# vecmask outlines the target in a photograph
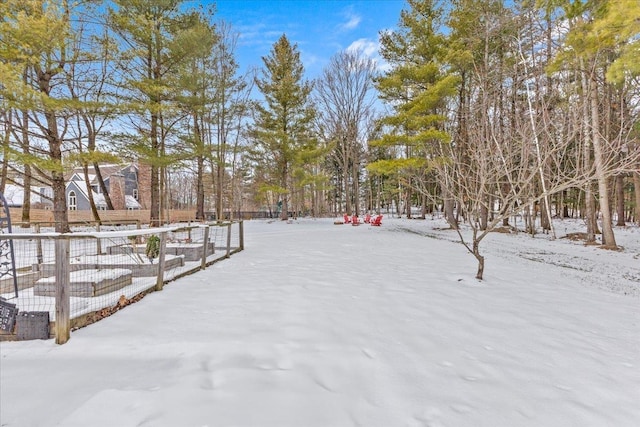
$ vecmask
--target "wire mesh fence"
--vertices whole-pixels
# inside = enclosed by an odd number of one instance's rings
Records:
[[[4,243],[12,241],[13,254],[0,254],[15,261],[14,274],[4,274],[0,282],[0,307],[3,320],[2,334],[25,339],[30,338],[19,330],[23,319],[23,329],[30,326],[24,320],[48,317],[51,332],[60,344],[67,340],[71,329],[95,322],[140,298],[147,292],[161,289],[165,283],[202,269],[243,249],[243,222],[228,222],[161,228],[115,227],[103,232],[108,226],[96,231],[84,227],[65,234],[56,233],[37,225],[29,229],[18,229],[13,233],[0,235],[0,248],[9,247]],[[13,267],[4,262],[0,268],[6,270]],[[10,316],[17,316],[17,322],[11,322]]]

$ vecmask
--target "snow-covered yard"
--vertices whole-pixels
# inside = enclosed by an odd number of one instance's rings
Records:
[[[615,231],[623,252],[606,251],[563,239],[549,241],[547,236],[492,234],[482,243],[487,260],[484,282],[474,280],[476,263],[441,220],[404,220],[384,218],[382,227],[334,225],[332,220],[301,219],[292,223],[255,221],[245,223],[246,250],[203,271],[178,280],[111,317],[72,333],[70,342],[59,347],[54,340],[0,343],[0,426],[210,426],[303,427],[488,426],[603,426],[630,427],[640,425],[640,230],[635,227]],[[577,221],[556,222],[559,236],[579,228]]]

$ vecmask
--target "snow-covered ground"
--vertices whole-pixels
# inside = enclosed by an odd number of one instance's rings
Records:
[[[548,237],[492,233],[481,243],[487,260],[484,282],[474,280],[476,263],[441,220],[384,219],[382,227],[334,225],[332,220],[301,219],[292,223],[256,221],[246,222],[246,250],[197,274],[180,279],[110,317],[72,334],[69,343],[58,347],[53,340],[0,343],[0,426],[140,426],[373,427],[418,426],[480,427],[521,426],[603,426],[630,427],[640,425],[640,230],[636,227],[615,230],[622,252],[607,251],[564,239],[550,241]],[[581,228],[579,221],[556,222],[559,236]]]

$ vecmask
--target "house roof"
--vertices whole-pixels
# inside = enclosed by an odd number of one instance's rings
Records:
[[[85,181],[83,172],[77,173],[79,172],[74,172],[69,178],[67,181],[85,182],[83,181]],[[91,184],[94,185],[96,182],[96,175],[90,174],[89,173],[88,177]]]
[[[82,194],[85,199],[88,200],[88,192],[87,187],[85,181],[71,181],[67,183],[67,188],[72,185],[76,187]],[[140,203],[131,195],[125,195],[125,204],[127,209],[140,209],[141,207]],[[91,190],[94,201],[97,207],[106,207],[106,203],[104,195]]]
[[[103,179],[107,180],[110,176],[120,172],[131,167],[138,169],[138,166],[135,164],[100,164],[99,167]],[[70,181],[75,173],[84,180],[84,172],[83,167],[75,167],[69,174],[65,181]],[[96,178],[97,176],[95,168],[91,164],[88,168],[88,171],[91,184],[96,184],[97,182]]]

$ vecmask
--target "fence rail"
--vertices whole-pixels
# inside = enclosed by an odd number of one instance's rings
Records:
[[[165,283],[199,270],[244,249],[243,221],[158,228],[129,229],[112,231],[91,231],[68,233],[42,232],[43,228],[35,227],[39,232],[15,232],[11,234],[0,234],[0,240],[13,240],[16,282],[10,277],[0,280],[0,294],[4,306],[13,305],[20,313],[49,314],[50,330],[60,345],[70,338],[71,330],[94,322],[152,291],[161,291]],[[17,325],[12,331],[0,331],[0,339],[20,338],[20,321]]]

